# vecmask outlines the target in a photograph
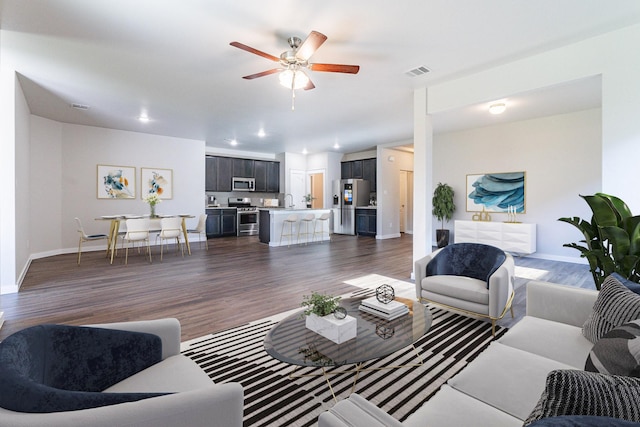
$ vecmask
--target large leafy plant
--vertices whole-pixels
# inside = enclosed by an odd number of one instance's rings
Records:
[[[450,221],[455,210],[454,197],[454,190],[448,184],[438,183],[438,184],[434,191],[432,201],[433,208],[432,213],[441,223],[441,228],[444,229],[444,221]]]
[[[597,289],[600,289],[602,283],[607,276],[614,272],[636,283],[640,283],[640,216],[633,216],[627,204],[617,197],[602,193],[597,193],[589,196],[580,195],[587,203],[591,209],[593,214],[590,222],[578,217],[564,217],[559,220],[573,225],[581,231],[585,238],[578,243],[567,243],[562,246],[576,249],[581,252],[581,256],[587,259]]]

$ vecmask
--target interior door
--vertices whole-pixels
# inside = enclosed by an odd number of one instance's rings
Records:
[[[407,171],[400,171],[399,182],[399,196],[400,200],[399,213],[399,231],[403,234],[406,230],[406,224],[407,220],[406,216],[407,192]]]
[[[310,175],[311,193],[313,198],[312,203],[312,209],[324,209],[324,173],[314,173]]]

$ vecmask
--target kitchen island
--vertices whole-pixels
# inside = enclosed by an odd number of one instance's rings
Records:
[[[281,240],[283,246],[294,244],[302,244],[313,241],[313,233],[315,225],[315,221],[310,222],[308,229],[309,236],[300,234],[300,243],[296,238],[300,229],[301,223],[301,219],[306,215],[313,214],[317,220],[324,213],[330,215],[331,209],[297,209],[275,208],[261,208],[259,211],[259,236],[260,242],[268,244],[273,247],[281,246]],[[297,222],[292,225],[292,232],[293,236],[290,243],[287,237],[281,239],[281,236],[284,220],[292,214],[296,214],[298,218]],[[315,241],[330,240],[330,224],[327,220],[326,223],[317,225],[318,234],[316,236]],[[322,224],[324,228],[324,232],[320,235],[320,227]],[[303,224],[301,233],[305,233],[305,229]],[[289,232],[288,225],[285,229],[285,233]]]

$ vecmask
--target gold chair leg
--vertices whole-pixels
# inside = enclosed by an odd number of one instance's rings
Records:
[[[80,265],[81,253],[82,237],[79,241],[78,252],[77,265]]]

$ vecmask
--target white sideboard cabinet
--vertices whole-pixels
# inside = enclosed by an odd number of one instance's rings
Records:
[[[481,243],[497,247],[507,252],[520,255],[527,255],[536,252],[536,224],[526,223],[490,222],[457,220],[454,223],[454,239],[455,243]]]

